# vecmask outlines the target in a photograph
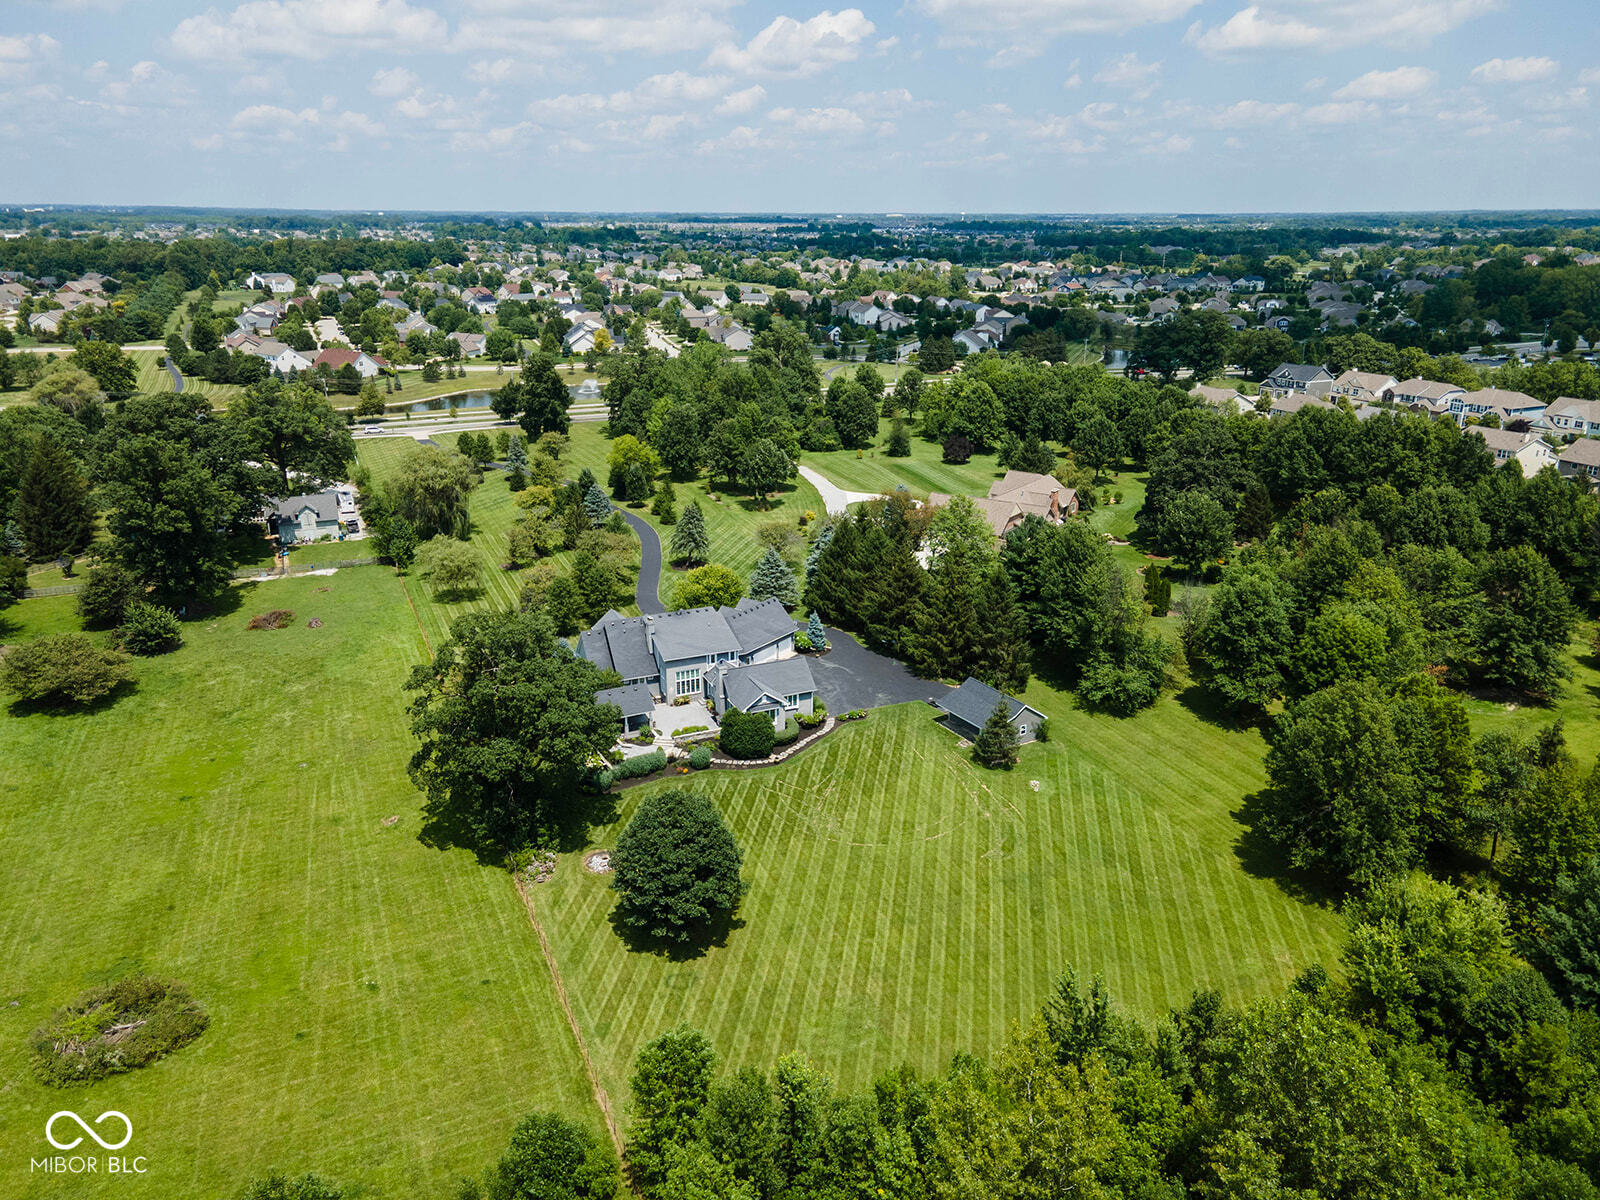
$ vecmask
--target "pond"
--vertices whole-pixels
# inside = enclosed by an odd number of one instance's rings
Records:
[[[1128,353],[1125,349],[1109,348],[1104,353],[1104,364],[1111,369],[1120,369],[1127,367]]]
[[[493,393],[486,391],[472,391],[434,397],[401,405],[391,405],[391,411],[419,413],[447,411],[453,406],[459,410],[487,409],[491,405]]]

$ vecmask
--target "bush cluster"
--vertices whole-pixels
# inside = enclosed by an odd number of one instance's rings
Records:
[[[736,709],[730,709],[722,719],[719,743],[724,753],[733,758],[747,760],[764,758],[771,754],[776,738],[772,721],[767,715],[759,713],[743,713]]]
[[[794,743],[800,735],[801,727],[797,720],[789,720],[782,730],[775,730],[774,741],[774,746],[784,746]]]
[[[120,642],[124,649],[136,655],[151,656],[167,653],[180,647],[183,641],[178,618],[171,610],[159,605],[138,601],[128,607],[119,630]]]
[[[625,758],[614,766],[599,773],[596,781],[600,790],[605,790],[617,781],[644,777],[662,769],[666,766],[667,758],[663,750],[659,749],[649,754]]]
[[[703,770],[710,767],[712,760],[712,753],[708,746],[701,745],[692,749],[688,757],[689,765],[696,770]]]
[[[818,698],[813,704],[813,710],[811,714],[798,713],[795,720],[803,727],[808,729],[820,726],[826,719],[828,715],[827,706]]]
[[[208,1015],[181,984],[136,974],[86,992],[73,1003],[54,1012],[46,1024],[33,1031],[31,1045],[36,1074],[47,1084],[62,1086],[88,1082],[148,1065],[194,1040],[207,1028]]]

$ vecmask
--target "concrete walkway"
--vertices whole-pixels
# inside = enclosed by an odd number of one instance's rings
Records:
[[[638,535],[641,543],[641,561],[636,590],[636,602],[642,614],[658,614],[666,611],[659,597],[659,581],[662,565],[662,549],[660,539],[653,527],[637,515],[623,508],[617,509]]]
[[[830,515],[841,515],[846,512],[849,504],[874,499],[883,494],[876,492],[854,492],[845,490],[838,487],[814,469],[801,464],[798,469],[801,476],[815,487],[823,499],[826,511]]]

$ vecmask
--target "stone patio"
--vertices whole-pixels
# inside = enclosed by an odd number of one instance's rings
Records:
[[[704,702],[698,697],[688,703],[674,706],[669,702],[657,702],[651,717],[651,725],[657,736],[658,741],[669,740],[680,729],[696,726],[702,726],[708,729],[715,729],[718,723]]]

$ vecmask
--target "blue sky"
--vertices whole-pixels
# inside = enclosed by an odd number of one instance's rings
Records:
[[[0,19],[0,200],[380,209],[1187,212],[1600,206],[1600,156],[1591,145],[1600,80],[1600,39],[1586,0],[927,0],[842,8],[807,7],[794,0],[245,0],[4,0]]]

